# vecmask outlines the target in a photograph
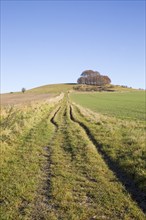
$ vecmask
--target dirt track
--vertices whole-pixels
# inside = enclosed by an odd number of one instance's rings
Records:
[[[73,106],[66,104],[64,106],[62,105],[55,110],[50,119],[50,121],[55,128],[55,132],[52,140],[49,146],[51,149],[50,162],[50,169],[48,177],[49,184],[48,193],[46,190],[46,195],[49,194],[49,206],[47,206],[51,208],[52,215],[58,216],[57,220],[61,214],[62,218],[61,219],[69,219],[63,210],[64,205],[69,208],[70,206],[63,195],[61,195],[63,189],[65,197],[65,187],[67,187],[69,194],[73,196],[71,200],[71,207],[74,203],[74,209],[72,215],[77,215],[77,207],[87,213],[85,214],[91,216],[90,212],[96,213],[96,209],[94,209],[94,203],[98,207],[99,204],[102,203],[102,197],[98,198],[100,194],[100,182],[102,178],[105,178],[105,182],[109,183],[109,189],[104,188],[104,182],[102,188],[108,191],[109,197],[111,196],[113,190],[115,190],[117,195],[111,199],[118,201],[116,197],[121,198],[121,203],[116,203],[121,209],[126,210],[126,206],[130,210],[135,202],[136,202],[139,208],[145,212],[145,205],[144,196],[130,180],[125,175],[110,159],[102,150],[100,145],[98,144],[89,128],[77,119],[74,110]],[[91,173],[85,168],[86,160],[86,153],[84,156],[83,142],[87,143],[86,141],[90,143],[90,147],[96,149],[94,153],[96,154],[97,158],[97,163],[89,162],[89,166],[93,163],[91,166],[94,171],[95,168],[95,173],[92,174],[92,169]],[[103,217],[106,219],[117,219],[119,215],[119,219],[137,219],[134,217],[128,217],[131,215],[132,216],[134,212],[132,210],[130,215],[121,210],[121,214],[116,214],[112,213],[106,216],[106,208],[104,213],[100,212],[97,207],[98,216],[95,213],[94,218],[88,218],[91,219],[98,219]],[[58,193],[55,198],[52,194],[56,194],[56,188],[52,191],[52,185],[59,184]],[[90,184],[92,185],[92,189],[97,194],[94,199],[94,197],[90,195]],[[79,174],[79,178],[84,178],[85,184],[76,180],[76,175]],[[102,174],[98,169],[100,169],[100,165],[104,167],[106,175]],[[74,198],[79,198],[79,204],[75,204]],[[68,177],[71,176],[73,183],[71,182],[68,183]],[[86,195],[86,201],[81,197],[82,193]],[[63,173],[58,180],[58,172]],[[62,203],[58,203],[60,196],[62,197]],[[114,209],[113,205],[111,202],[109,209]],[[70,184],[73,184],[73,188],[75,191],[70,188]],[[74,142],[76,140],[77,144],[74,149]],[[81,162],[77,159],[80,154]],[[84,186],[78,188],[78,184]],[[119,187],[123,189],[118,192]],[[87,204],[90,208],[86,210]],[[85,164],[82,166],[81,160]],[[57,165],[53,165],[53,169],[51,168],[53,163]],[[65,185],[60,185],[63,181]],[[54,162],[52,158],[56,158]],[[87,150],[87,155],[90,154]],[[77,219],[82,219],[82,217],[80,218],[77,217]],[[81,135],[83,131],[84,136]],[[49,208],[47,212],[50,213]],[[90,159],[92,160],[93,154]],[[75,132],[77,128],[78,132]],[[128,195],[131,194],[130,198]],[[99,200],[97,203],[97,198]],[[130,201],[127,203],[128,199]],[[80,208],[80,203],[82,205]],[[102,193],[104,194],[104,190]],[[57,166],[58,168],[54,167]]]

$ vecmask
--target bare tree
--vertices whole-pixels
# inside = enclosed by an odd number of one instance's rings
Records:
[[[24,88],[22,88],[21,92],[22,90],[22,93],[25,93],[26,89]]]

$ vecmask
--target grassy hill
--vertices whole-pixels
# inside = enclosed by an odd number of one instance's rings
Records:
[[[132,92],[137,90],[135,89],[129,88],[121,86],[113,85],[108,85],[103,87],[91,85],[81,85],[74,83],[65,83],[63,84],[54,84],[46,85],[30,89],[25,91],[25,93],[20,92],[16,92],[3,94],[1,96],[1,105],[9,105],[18,104],[35,101],[44,100],[55,97],[61,93],[65,93],[68,91],[73,90],[77,92],[121,92]]]
[[[65,92],[72,89],[77,85],[73,83],[67,83],[65,84],[54,84],[46,85],[34,88],[27,91],[27,93],[42,93],[40,94],[45,93],[58,93],[56,94],[63,92]]]
[[[28,90],[27,89],[25,93],[19,92],[10,93],[2,94],[1,97],[1,105],[12,105],[24,103],[29,103],[33,101],[36,101],[47,100],[56,96],[63,92],[64,93],[68,91],[74,89],[72,88],[76,86],[76,84],[72,84],[67,83],[69,84],[56,84],[46,85],[38,87]]]

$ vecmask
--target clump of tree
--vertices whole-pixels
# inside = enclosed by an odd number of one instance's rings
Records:
[[[77,81],[78,85],[79,84],[94,85],[101,86],[108,84],[112,83],[111,82],[111,80],[108,76],[102,75],[97,71],[89,70],[87,70],[83,72],[82,73],[80,77]]]

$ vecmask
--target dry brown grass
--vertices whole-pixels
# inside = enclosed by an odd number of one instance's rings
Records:
[[[11,93],[13,94],[1,94],[1,99],[0,104],[3,105],[15,105],[25,103],[34,102],[32,101],[48,100],[56,96],[56,94],[42,94],[30,93],[32,94],[27,93],[23,94],[24,93],[16,93],[18,94],[14,93],[15,94]]]

